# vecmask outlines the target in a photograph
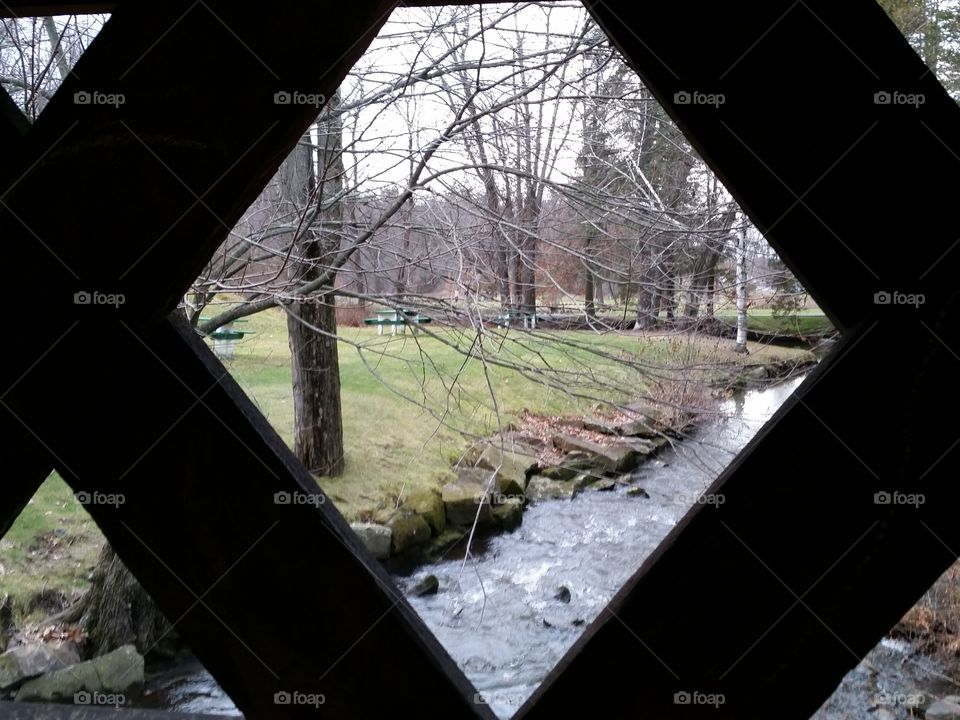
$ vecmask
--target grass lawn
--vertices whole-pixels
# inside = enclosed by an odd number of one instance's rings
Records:
[[[805,351],[752,345],[748,357],[733,354],[731,341],[687,336],[542,332],[534,334],[494,331],[482,344],[487,367],[472,346],[475,337],[461,329],[433,327],[428,334],[377,337],[375,329],[342,327],[339,331],[346,467],[343,478],[320,478],[320,484],[348,519],[364,518],[395,500],[402,488],[436,487],[473,436],[487,435],[498,430],[498,407],[504,426],[526,409],[536,413],[583,414],[602,401],[630,401],[683,370],[708,380],[717,374],[718,366],[798,360],[809,356]],[[99,532],[63,482],[52,475],[0,545],[0,589],[12,593],[21,605],[42,588],[71,592],[84,589],[101,541]],[[293,436],[293,413],[290,364],[285,315],[280,309],[255,315],[241,328],[255,332],[237,344],[235,357],[226,362],[229,371],[289,445]]]
[[[829,319],[818,309],[802,310],[794,315],[776,317],[770,309],[750,309],[748,313],[748,326],[750,330],[767,333],[789,334],[803,336],[827,333],[833,331],[833,326]],[[736,325],[736,311],[723,311],[718,313],[718,317],[732,325]]]

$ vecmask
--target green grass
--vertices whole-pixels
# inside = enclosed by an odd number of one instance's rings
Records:
[[[13,596],[16,608],[22,612],[30,598],[44,590],[62,591],[70,597],[88,588],[88,576],[95,563],[102,540],[99,530],[63,480],[55,472],[44,482],[0,543],[0,594],[9,593]]]
[[[484,364],[477,356],[464,360],[474,335],[458,329],[430,328],[439,338],[422,335],[377,336],[375,328],[344,328],[339,329],[346,472],[341,478],[321,478],[320,483],[347,517],[354,520],[392,502],[403,487],[436,486],[473,436],[485,436],[498,429],[496,407],[505,426],[525,409],[539,413],[584,413],[599,400],[626,400],[643,394],[645,382],[638,369],[622,366],[623,359],[658,368],[698,366],[712,367],[714,363],[757,363],[801,356],[802,351],[756,346],[746,360],[732,353],[730,341],[663,336],[647,338],[631,334],[599,335],[587,332],[545,332],[532,336],[498,330],[484,344],[496,404],[488,387]],[[252,317],[247,327],[256,333],[240,342],[228,368],[289,446],[293,438],[293,411],[285,317],[279,309]],[[493,365],[504,361],[528,368],[528,374]],[[534,375],[545,366],[555,373],[552,383]],[[571,389],[589,397],[575,397]]]
[[[814,309],[800,311],[796,314],[781,316],[775,316],[771,310],[767,309],[748,310],[748,326],[750,330],[766,333],[789,334],[803,336],[822,334],[831,332],[834,328],[829,319],[820,310]],[[718,313],[718,317],[732,324],[736,323],[736,312],[725,311]]]
[[[693,372],[703,380],[714,379],[719,365],[753,364],[804,357],[804,351],[756,346],[746,358],[733,354],[731,341],[687,336],[542,332],[534,335],[496,330],[483,343],[488,368],[476,353],[467,359],[474,337],[462,329],[431,327],[437,338],[421,335],[376,336],[376,329],[343,327],[339,331],[346,474],[339,478],[319,478],[320,484],[348,519],[364,518],[395,501],[402,488],[437,487],[473,437],[487,435],[498,430],[498,412],[504,426],[527,410],[538,413],[584,414],[603,401],[627,401],[642,395],[653,383],[647,376],[653,370],[661,377]],[[0,564],[4,566],[3,587],[22,601],[45,586],[70,591],[84,588],[101,540],[98,530],[61,480],[55,477],[48,480],[0,546]],[[237,344],[235,357],[225,365],[289,446],[293,435],[293,408],[286,317],[280,309],[253,316],[242,328],[255,331]],[[63,563],[37,554],[38,542],[58,527],[67,532],[59,541]],[[517,364],[528,372],[496,366],[498,362]]]

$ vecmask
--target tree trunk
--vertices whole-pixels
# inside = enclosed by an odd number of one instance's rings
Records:
[[[593,253],[596,230],[591,226],[587,229],[587,234],[584,240],[583,260],[584,276],[584,303],[585,313],[588,318],[592,319],[596,317],[595,286],[595,277],[591,259]]]
[[[669,270],[666,278],[664,292],[664,301],[666,305],[666,320],[671,323],[676,319],[677,305],[677,298],[676,277],[673,270]]]
[[[498,243],[498,247],[496,255],[496,268],[497,288],[502,312],[508,312],[511,306],[510,299],[509,265],[508,250],[506,242],[502,235],[498,234],[496,240]]]
[[[747,244],[745,232],[741,231],[736,234],[736,274],[737,336],[735,349],[737,353],[744,354],[748,353],[747,342],[748,327],[747,308],[747,255],[746,248]]]
[[[169,637],[170,625],[155,603],[114,552],[109,544],[104,544],[93,573],[91,587],[79,602],[80,625],[88,635],[93,656],[99,656],[127,644],[134,644],[142,655],[154,648],[159,639]]]
[[[312,473],[327,476],[341,475],[344,470],[344,459],[335,302],[332,292],[312,295],[309,302],[296,303],[288,309],[288,334],[291,353],[294,406],[295,411],[294,452]],[[320,277],[325,271],[330,254],[339,250],[343,215],[341,196],[343,185],[342,140],[341,119],[331,112],[340,101],[337,94],[331,101],[318,123],[319,166],[321,175],[318,183],[312,150],[308,143],[301,143],[281,167],[281,196],[288,209],[305,214],[312,195],[321,211],[313,228],[301,228],[293,253],[299,260],[289,269],[293,284],[302,284]]]
[[[659,309],[659,294],[657,289],[645,273],[639,280],[637,294],[637,316],[635,326],[635,330],[649,330],[655,326]]]
[[[700,308],[700,298],[698,290],[698,281],[695,276],[690,278],[690,285],[687,293],[687,297],[684,309],[684,317],[693,322],[699,316]]]
[[[531,316],[531,323],[535,324],[534,318],[537,306],[536,293],[537,241],[541,210],[541,206],[536,194],[533,178],[527,178],[527,191],[523,200],[521,224],[524,230],[521,240],[522,258],[520,284],[520,294],[521,310]]]
[[[706,314],[708,318],[713,319],[715,315],[716,277],[717,279],[716,267],[709,278],[705,289],[706,295]]]

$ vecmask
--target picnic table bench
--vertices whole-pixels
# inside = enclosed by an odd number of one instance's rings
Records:
[[[524,329],[536,329],[537,314],[524,311],[511,310],[497,316],[495,320],[496,324],[501,327],[509,328],[512,322],[522,321]]]
[[[377,317],[367,318],[363,321],[366,325],[377,326],[377,335],[382,335],[384,326],[391,326],[391,335],[395,335],[399,326],[403,333],[409,324],[415,333],[420,325],[432,323],[432,318],[422,315],[416,309],[405,309],[397,310],[389,309],[377,311]]]
[[[213,350],[218,357],[225,358],[233,358],[235,347],[235,342],[243,339],[246,335],[255,334],[255,331],[249,330],[240,330],[233,327],[234,323],[243,323],[247,320],[238,319],[219,328],[208,334],[213,341]],[[201,318],[201,323],[207,318]]]

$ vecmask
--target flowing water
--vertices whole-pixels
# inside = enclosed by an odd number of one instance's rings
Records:
[[[445,560],[395,579],[407,591],[429,574],[438,576],[440,593],[409,601],[480,692],[482,698],[500,718],[508,718],[516,711],[613,596],[684,515],[700,495],[800,383],[800,378],[766,389],[748,391],[725,404],[719,417],[702,424],[692,437],[663,452],[636,472],[633,487],[643,487],[648,497],[627,495],[628,486],[605,492],[588,491],[571,500],[551,500],[531,506],[524,514],[522,527],[511,533],[480,539],[474,546],[475,559],[464,568],[461,560]],[[817,720],[877,720],[876,710],[886,705],[891,717],[906,717],[897,706],[900,697],[919,686],[944,692],[957,692],[938,679],[938,669],[931,662],[921,663],[911,657],[908,648],[886,641],[846,678],[838,691],[816,716]],[[203,668],[189,667],[161,676],[152,685],[151,705],[186,711],[231,714],[236,710]]]

